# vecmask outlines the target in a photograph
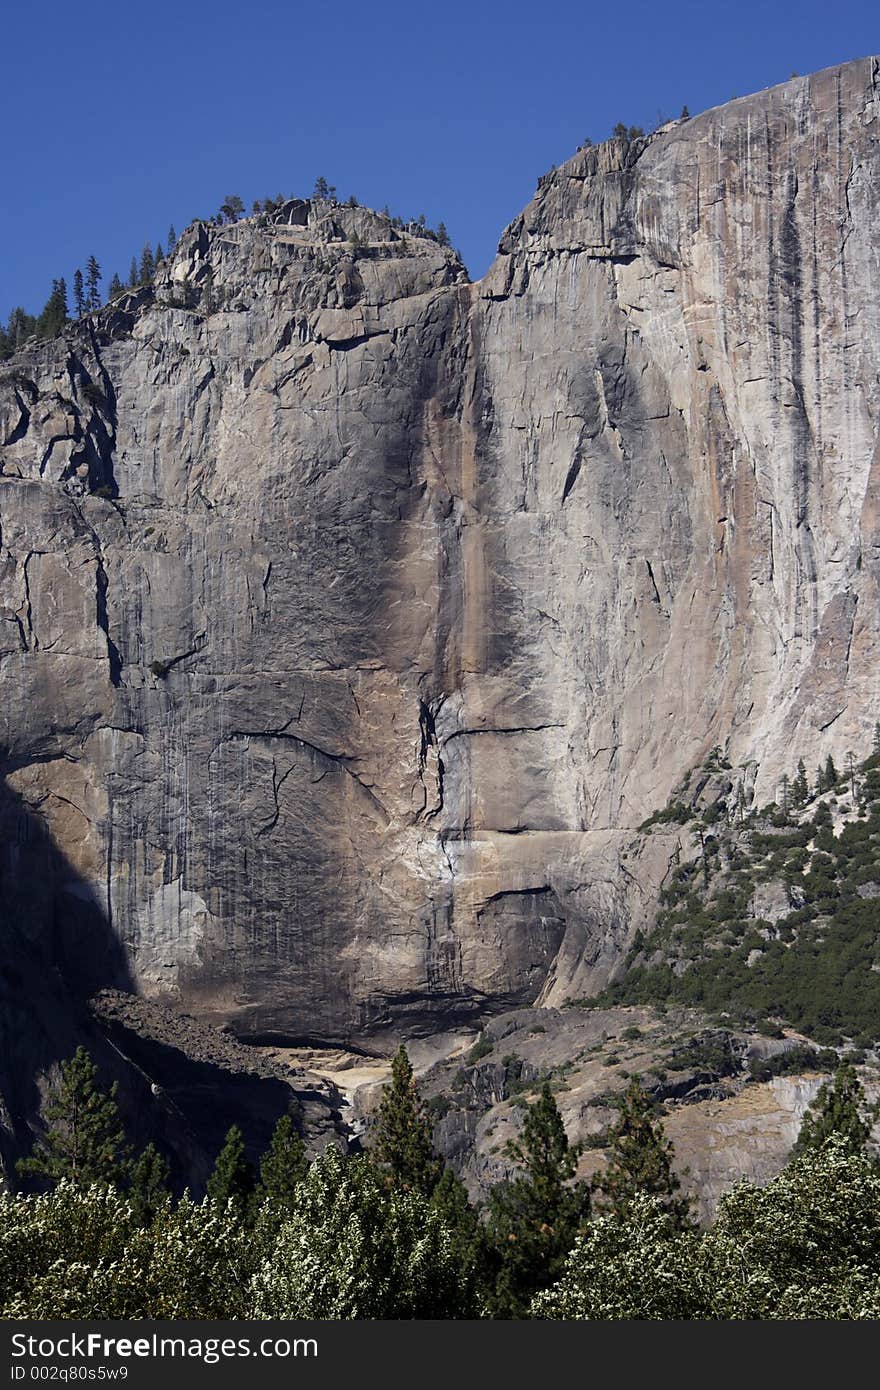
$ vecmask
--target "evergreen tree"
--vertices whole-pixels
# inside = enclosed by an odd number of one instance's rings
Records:
[[[240,1212],[244,1212],[255,1187],[255,1174],[253,1166],[245,1157],[242,1133],[238,1125],[233,1124],[227,1132],[224,1144],[218,1155],[214,1169],[209,1179],[206,1190],[207,1197],[223,1207],[231,1200]]]
[[[802,806],[806,801],[809,795],[809,787],[804,760],[800,759],[798,763],[796,777],[791,787],[793,801],[795,805]]]
[[[484,1282],[487,1272],[487,1252],[484,1228],[476,1210],[470,1201],[465,1185],[452,1169],[446,1167],[430,1199],[430,1205],[450,1231],[453,1256],[461,1269],[476,1276],[479,1282]]]
[[[824,785],[823,790],[830,790],[834,788],[838,779],[838,773],[831,754],[829,754],[824,769]]]
[[[417,1090],[411,1064],[405,1047],[401,1045],[392,1061],[392,1080],[384,1087],[379,1107],[375,1135],[371,1147],[372,1153],[378,1162],[387,1166],[395,1186],[430,1196],[440,1179],[443,1166],[433,1151],[431,1123]]]
[[[308,1164],[305,1143],[295,1130],[290,1115],[283,1115],[278,1120],[269,1145],[260,1162],[260,1182],[258,1193],[261,1200],[268,1200],[280,1207],[289,1209],[301,1182],[308,1172]]]
[[[684,120],[690,119],[690,113],[687,105],[683,105],[680,117],[679,119]]]
[[[139,276],[139,283],[144,285],[148,284],[152,281],[155,271],[155,263],[152,248],[146,242],[141,253]]]
[[[101,305],[101,299],[99,287],[101,278],[101,270],[96,259],[93,255],[88,258],[85,277],[86,295],[86,308],[89,313],[98,310]]]
[[[880,754],[880,722],[875,722],[873,737],[873,754],[875,755]]]
[[[780,785],[781,799],[781,807],[783,815],[787,816],[790,808],[790,782],[787,774],[783,774]]]
[[[618,1105],[619,1117],[608,1133],[610,1160],[607,1169],[594,1179],[594,1189],[605,1199],[602,1205],[619,1215],[625,1215],[637,1192],[660,1198],[663,1207],[677,1222],[684,1223],[687,1219],[691,1200],[676,1195],[681,1185],[672,1168],[673,1146],[665,1137],[661,1125],[654,1117],[654,1106],[650,1096],[634,1078],[629,1084]]]
[[[219,221],[236,222],[240,216],[244,213],[245,209],[243,201],[239,195],[228,195],[221,205],[219,212]]]
[[[854,1154],[864,1153],[878,1109],[867,1106],[864,1092],[853,1065],[843,1061],[838,1068],[831,1083],[825,1082],[805,1114],[794,1150],[796,1156],[808,1150],[820,1148],[832,1135],[844,1142],[848,1151]]]
[[[169,1198],[169,1169],[165,1160],[151,1142],[130,1167],[129,1198],[135,1220],[139,1226],[149,1226],[158,1212]]]
[[[131,260],[128,281],[128,287],[133,289],[137,287],[139,283],[139,272],[137,260],[133,255]]]
[[[21,344],[36,332],[37,319],[28,313],[19,305],[11,311],[5,330],[0,331],[0,357],[7,358],[17,351]]]
[[[65,1178],[78,1185],[97,1183],[120,1184],[127,1152],[116,1103],[117,1082],[106,1092],[97,1085],[98,1069],[85,1048],[80,1046],[72,1059],[60,1063],[60,1079],[43,1112],[48,1127],[30,1157],[19,1161],[18,1170],[21,1174],[42,1177],[54,1183]]]
[[[323,176],[319,176],[315,182],[312,197],[316,200],[320,200],[324,201],[328,199],[329,195],[329,188],[326,180]]]
[[[158,266],[164,261],[165,255],[161,243],[157,243],[154,256],[155,265]]]
[[[118,274],[114,273],[109,286],[109,299],[112,301],[125,291]]]
[[[177,243],[177,236],[175,228],[173,224],[170,224],[166,240],[169,258],[173,253]]]
[[[445,223],[441,221],[438,226],[437,231],[437,239],[439,244],[445,247],[450,245],[450,240]]]
[[[570,1144],[548,1081],[543,1082],[538,1100],[527,1109],[519,1141],[509,1141],[504,1151],[522,1170],[520,1175],[491,1189],[489,1200],[488,1235],[494,1267],[494,1286],[487,1298],[488,1310],[496,1317],[522,1317],[533,1295],[557,1279],[581,1226],[590,1215],[590,1185],[574,1180],[580,1149]]]
[[[56,336],[68,321],[66,286],[65,279],[53,280],[52,291],[36,323],[36,330],[40,337],[49,338]]]
[[[81,318],[85,311],[85,300],[83,275],[81,270],[77,268],[74,274],[73,284],[74,302],[75,313],[77,318]]]
[[[846,753],[846,758],[847,776],[850,782],[851,794],[855,803],[856,792],[855,779],[856,761],[854,753],[851,750]]]

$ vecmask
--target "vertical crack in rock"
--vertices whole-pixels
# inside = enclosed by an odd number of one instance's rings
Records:
[[[418,754],[418,775],[423,794],[423,801],[417,817],[426,821],[431,820],[442,812],[444,801],[444,767],[436,732],[435,715],[428,701],[419,699],[419,720],[420,742]]]
[[[101,553],[99,551],[96,557],[96,618],[98,626],[104,634],[107,650],[109,677],[112,685],[118,688],[121,684],[122,661],[119,651],[110,634],[107,603],[108,580]]]
[[[36,652],[39,648],[39,640],[34,628],[29,575],[29,565],[35,554],[32,550],[28,552],[24,558],[22,568],[25,599],[25,613],[28,637],[27,648]]]

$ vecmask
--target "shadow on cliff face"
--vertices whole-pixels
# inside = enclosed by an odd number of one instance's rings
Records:
[[[6,954],[15,941],[40,953],[63,981],[72,995],[84,999],[103,986],[133,989],[124,949],[108,922],[106,911],[94,886],[85,881],[54,842],[42,818],[4,780],[0,782],[0,911],[3,929],[0,951]]]
[[[87,1001],[105,986],[133,994],[133,986],[123,949],[91,885],[80,876],[53,841],[41,817],[1,779],[0,784],[0,1182],[15,1186],[15,1161],[32,1148],[47,1076],[83,1044],[98,1064],[102,1085],[118,1084],[118,1101],[128,1135],[137,1150],[154,1141],[168,1158],[177,1190],[187,1184],[200,1192],[230,1124],[239,1123],[252,1159],[264,1151],[278,1117],[298,1110],[291,1087],[276,1079],[232,1072],[96,1016]]]
[[[41,818],[1,779],[0,784],[0,1158],[7,1171],[32,1140],[31,1124],[40,1106],[39,1078],[61,1059],[71,1056],[81,1042],[92,1048],[92,1032],[85,1000],[102,983],[131,988],[124,956],[93,893],[54,844]]]

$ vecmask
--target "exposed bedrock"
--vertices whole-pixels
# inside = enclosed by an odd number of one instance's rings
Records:
[[[877,59],[866,59],[729,104],[641,139],[587,148],[551,175],[503,238],[493,269],[473,286],[452,252],[366,211],[303,201],[232,226],[193,225],[153,284],[4,365],[0,417],[0,732],[7,785],[63,853],[16,927],[45,942],[67,888],[98,911],[106,929],[100,962],[81,960],[80,974],[178,999],[192,1012],[248,1035],[340,1040],[391,1027],[422,1032],[492,1011],[586,994],[604,983],[654,904],[678,836],[633,832],[716,744],[767,801],[784,769],[867,747],[879,707],[880,91]]]

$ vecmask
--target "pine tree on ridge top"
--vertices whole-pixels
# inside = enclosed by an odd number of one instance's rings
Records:
[[[148,284],[152,281],[155,271],[154,255],[149,243],[145,243],[142,251],[139,272],[139,282],[142,284]]]
[[[19,1161],[17,1167],[20,1174],[42,1177],[55,1183],[65,1177],[78,1186],[95,1182],[121,1185],[128,1152],[116,1102],[117,1082],[106,1092],[97,1085],[98,1069],[85,1048],[80,1044],[73,1058],[60,1062],[60,1078],[43,1110],[47,1128],[31,1155]]]
[[[443,1165],[434,1152],[430,1119],[418,1093],[411,1064],[405,1047],[402,1043],[392,1061],[392,1081],[384,1087],[378,1111],[375,1136],[371,1145],[371,1154],[379,1163],[388,1166],[391,1182],[396,1186],[430,1196],[440,1179]]]
[[[101,306],[101,300],[99,287],[101,278],[101,269],[95,257],[91,255],[88,259],[85,278],[86,290],[86,307],[89,313],[98,310]]]
[[[35,325],[37,334],[43,338],[51,338],[56,336],[69,320],[68,315],[66,288],[66,283],[63,277],[53,281],[51,293]]]

